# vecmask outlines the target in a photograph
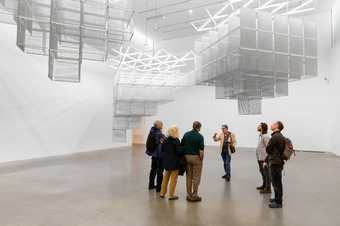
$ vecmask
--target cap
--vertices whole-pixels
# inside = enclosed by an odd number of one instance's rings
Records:
[[[228,129],[228,125],[224,124],[220,127],[223,129]]]

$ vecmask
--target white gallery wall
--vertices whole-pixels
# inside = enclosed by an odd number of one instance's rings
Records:
[[[182,134],[187,130],[191,129],[192,121],[197,120],[201,121],[203,125],[202,133],[205,137],[206,144],[213,145],[212,136],[215,132],[220,132],[220,126],[225,123],[229,125],[230,129],[237,135],[238,146],[245,147],[255,147],[257,143],[257,138],[256,127],[259,122],[271,122],[277,120],[282,120],[286,125],[285,134],[293,139],[295,146],[299,149],[305,150],[326,151],[329,145],[328,134],[328,126],[318,127],[329,123],[327,117],[328,111],[327,92],[327,88],[322,79],[315,79],[302,82],[297,82],[291,85],[289,97],[267,100],[263,104],[263,114],[259,116],[241,116],[237,114],[237,101],[221,100],[214,100],[215,96],[214,87],[192,87],[182,91],[177,94],[176,101],[162,106],[159,110],[158,116],[147,119],[144,125],[147,131],[152,123],[155,119],[160,119],[164,121],[166,126],[176,124],[180,129]]]
[[[0,24],[0,162],[66,154],[82,151],[87,151],[129,144],[112,144],[112,119],[113,71],[106,64],[85,62],[83,68],[81,84],[51,82],[47,77],[48,57],[27,55],[16,47],[16,26]]]
[[[229,125],[231,130],[237,135],[238,141],[238,145],[244,147],[255,147],[257,143],[256,125],[261,121],[269,123],[278,120],[282,120],[286,126],[285,134],[293,140],[297,149],[313,151],[332,151],[337,144],[331,145],[330,132],[331,125],[334,124],[334,114],[332,117],[333,97],[331,91],[332,84],[326,81],[330,76],[331,27],[330,12],[324,12],[309,18],[318,23],[318,31],[319,77],[317,78],[290,83],[289,96],[280,98],[264,100],[263,105],[263,114],[259,116],[239,116],[237,110],[237,102],[228,100],[216,100],[214,87],[193,87],[182,90],[177,94],[176,101],[162,106],[157,116],[146,119],[144,123],[145,134],[154,120],[159,119],[163,120],[167,126],[174,124],[179,126],[182,133],[191,128],[192,121],[197,120],[201,121],[203,125],[202,133],[206,138],[206,144],[213,145],[213,142],[211,138],[215,131],[219,131],[221,124],[225,123]],[[340,89],[335,89],[337,91],[340,95]]]
[[[336,1],[336,3],[333,9],[333,47],[329,53],[329,60],[331,64],[330,70],[331,98],[327,99],[331,106],[330,113],[332,116],[332,123],[330,127],[330,135],[331,148],[336,154],[340,155],[340,136],[338,130],[340,123],[340,1]]]

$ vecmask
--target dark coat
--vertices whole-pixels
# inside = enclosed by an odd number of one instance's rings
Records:
[[[285,138],[281,133],[282,132],[274,132],[266,148],[266,151],[268,155],[267,157],[267,161],[268,161],[270,165],[277,165],[282,166],[284,165],[283,154],[285,147],[286,143],[286,139]]]
[[[183,156],[183,152],[180,144],[180,140],[177,138],[167,137],[163,143],[162,146],[162,153],[163,165],[165,170],[179,170],[181,167],[181,157]]]
[[[161,145],[162,147],[161,140],[164,139],[165,139],[165,137],[160,129],[156,128],[157,127],[152,127],[150,130],[149,134],[154,138],[157,145],[155,150],[146,150],[146,154],[153,157],[154,158],[161,158]]]

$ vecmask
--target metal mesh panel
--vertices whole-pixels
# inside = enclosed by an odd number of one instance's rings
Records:
[[[288,36],[286,35],[275,34],[275,51],[284,53],[288,53]]]
[[[274,33],[270,32],[259,31],[258,34],[258,48],[265,50],[269,50],[269,51],[273,49],[273,34]]]
[[[262,114],[262,106],[261,99],[252,98],[246,97],[239,97],[238,100],[238,110],[240,115],[255,115]]]
[[[127,138],[127,131],[124,129],[113,129],[112,132],[112,141],[115,142],[126,142]]]
[[[297,37],[290,37],[290,53],[294,54],[295,55],[303,55],[303,38]]]
[[[15,14],[18,6],[18,2],[15,0],[0,0],[0,23],[13,24],[15,24]]]
[[[276,96],[280,97],[281,96],[288,96],[288,91],[289,93],[288,86],[288,82],[287,80],[283,80],[277,79],[276,82],[275,90],[276,94]]]

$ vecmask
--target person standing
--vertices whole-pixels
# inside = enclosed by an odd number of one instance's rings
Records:
[[[215,133],[212,139],[216,142],[220,141],[221,156],[223,161],[223,165],[225,174],[221,178],[228,180],[226,181],[230,181],[231,177],[231,154],[232,154],[235,147],[236,142],[235,135],[229,131],[229,130],[228,126],[224,124],[221,128],[223,132],[219,134]]]
[[[182,140],[181,144],[184,149],[185,158],[187,163],[186,180],[187,192],[187,201],[192,202],[198,202],[203,199],[198,195],[198,189],[200,184],[201,178],[202,170],[204,155],[204,140],[203,136],[199,133],[201,129],[201,123],[196,120],[193,124],[193,129],[190,131],[185,133]]]
[[[163,178],[161,190],[160,195],[161,198],[164,198],[167,192],[168,186],[170,180],[169,200],[176,200],[179,198],[175,194],[177,180],[181,166],[181,158],[183,155],[178,133],[179,133],[177,126],[173,126],[168,129],[168,136],[164,141],[162,145],[163,166],[165,171]]]
[[[264,164],[267,158],[267,155],[266,148],[269,142],[270,138],[267,134],[268,132],[268,126],[267,124],[262,122],[258,125],[257,130],[260,134],[259,135],[259,140],[258,145],[256,151],[256,155],[258,163],[260,173],[262,177],[262,185],[256,188],[260,191],[260,193],[264,194],[271,193],[271,186],[270,173],[268,164]]]
[[[148,185],[149,190],[151,190],[156,189],[156,193],[161,191],[161,187],[163,176],[163,172],[164,170],[162,164],[161,147],[163,140],[164,142],[165,137],[162,132],[163,126],[163,122],[158,120],[153,123],[154,124],[150,130],[147,140],[146,145],[146,154],[150,156],[151,156],[152,161],[151,162],[151,168],[149,176],[149,187]],[[155,180],[157,177],[156,184],[155,186]]]
[[[282,172],[284,164],[283,154],[285,149],[286,141],[285,137],[281,133],[284,128],[282,121],[277,121],[271,125],[271,130],[273,131],[272,136],[267,146],[266,151],[268,155],[266,161],[263,166],[265,166],[269,163],[270,172],[275,195],[275,199],[271,199],[269,206],[271,208],[282,208],[283,191],[282,178]]]

